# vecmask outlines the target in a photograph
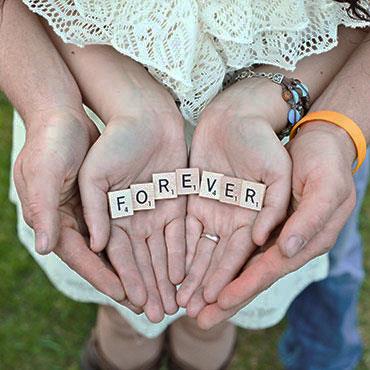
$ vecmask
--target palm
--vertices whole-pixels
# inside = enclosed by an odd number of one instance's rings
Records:
[[[214,131],[207,128],[196,130],[193,141],[190,162],[191,167],[198,167],[205,170],[224,174],[228,176],[259,182],[267,183],[276,181],[282,176],[277,167],[280,157],[282,162],[287,158],[277,139],[271,132],[270,128],[257,122],[247,122],[235,122],[235,129],[231,127],[233,123],[226,125],[222,128]],[[208,200],[204,198],[194,197],[189,200],[188,209],[188,214],[206,222],[210,230],[222,234],[231,234],[239,227],[252,225],[256,217],[256,213],[246,209]],[[243,125],[248,126],[247,130],[243,131]],[[266,145],[269,141],[274,143]],[[268,150],[266,154],[266,146],[268,146]]]
[[[121,278],[128,297],[135,306],[143,306],[148,317],[153,321],[160,321],[163,317],[163,312],[174,313],[177,309],[174,284],[182,281],[185,268],[185,246],[184,227],[186,208],[185,196],[174,199],[156,201],[155,209],[135,212],[133,216],[111,220],[107,220],[107,210],[93,216],[101,224],[107,222],[110,230],[103,236],[110,261]],[[138,120],[123,118],[116,122],[110,122],[106,130],[90,151],[82,169],[82,193],[86,194],[84,205],[91,205],[90,193],[97,192],[105,198],[108,191],[127,189],[131,185],[152,182],[152,173],[172,172],[187,165],[187,153],[181,125],[164,133],[156,123],[157,117],[148,117]],[[98,202],[102,199],[96,198],[92,201]],[[86,173],[90,174],[86,181]]]

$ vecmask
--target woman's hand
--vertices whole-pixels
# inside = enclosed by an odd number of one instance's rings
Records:
[[[273,131],[272,122],[267,119],[273,115],[273,109],[281,110],[281,98],[273,85],[272,95],[276,93],[276,98],[270,102],[269,107],[263,107],[258,97],[261,92],[257,87],[266,85],[249,80],[241,82],[224,91],[212,102],[203,115],[194,135],[189,166],[242,179],[265,183],[267,187],[263,210],[259,212],[195,196],[190,196],[187,209],[187,276],[178,292],[177,301],[182,306],[187,306],[189,316],[196,316],[204,305],[215,302],[221,290],[232,281],[250,257],[257,245],[264,245],[271,231],[285,218],[291,190],[291,164],[288,154]],[[220,240],[218,244],[205,238],[200,238],[202,232],[220,236]]]
[[[218,297],[217,303],[207,306],[198,316],[199,325],[204,328],[209,328],[230,317],[250,302],[260,293],[286,274],[296,270],[312,259],[329,251],[334,244],[339,234],[355,205],[355,190],[351,168],[355,155],[355,148],[348,134],[344,130],[327,123],[315,122],[304,125],[298,134],[291,142],[288,147],[293,163],[292,204],[292,212],[275,242],[249,264],[241,275],[226,287]]]
[[[35,230],[36,250],[43,254],[53,251],[70,267],[101,291],[117,301],[124,303],[124,291],[119,279],[97,254],[91,251],[88,246],[88,232],[82,216],[81,205],[77,182],[78,171],[91,144],[98,134],[94,126],[85,115],[81,107],[81,111],[75,111],[65,107],[59,110],[47,110],[33,113],[27,116],[27,129],[26,142],[16,161],[14,171],[14,181],[22,204],[24,219]]]
[[[87,235],[86,228],[80,213],[81,205],[77,183],[77,174],[88,149],[97,136],[96,129],[83,112],[81,94],[73,77],[43,28],[37,15],[33,13],[19,0],[5,1],[1,9],[0,56],[0,87],[23,118],[27,133],[25,145],[16,162],[14,170],[14,178],[26,221],[35,230],[36,250],[43,254],[53,251],[73,269],[99,290],[121,303],[124,298],[124,291],[118,277],[104,264],[103,260],[90,250],[85,240]]]
[[[120,277],[128,298],[135,306],[143,307],[148,318],[154,322],[162,321],[164,313],[173,314],[178,308],[175,299],[176,285],[183,280],[185,269],[185,226],[186,198],[181,196],[175,199],[156,200],[155,209],[136,211],[133,216],[110,220],[107,199],[108,191],[127,189],[131,184],[152,182],[152,173],[174,172],[178,168],[187,167],[187,152],[184,137],[183,122],[174,102],[167,92],[149,77],[151,82],[143,89],[129,89],[123,95],[131,97],[126,100],[123,96],[123,102],[127,102],[130,106],[127,110],[127,115],[117,116],[109,121],[102,135],[91,148],[81,169],[79,179],[85,219],[91,234],[91,248],[98,253],[105,248],[110,261]],[[156,96],[156,105],[149,99],[148,95]]]
[[[110,261],[122,280],[128,299],[136,306],[143,307],[148,318],[155,322],[162,320],[164,312],[171,314],[178,309],[175,299],[176,285],[182,281],[185,273],[185,229],[186,197],[166,200],[157,200],[155,209],[146,211],[137,211],[132,217],[110,220],[107,198],[108,191],[129,188],[131,184],[151,182],[153,173],[173,172],[175,169],[187,167],[187,151],[184,136],[183,120],[170,93],[149,75],[144,67],[108,46],[93,45],[82,48],[66,44],[47,28],[78,84],[85,103],[94,110],[107,126],[103,133],[90,150],[80,171],[79,180],[85,220],[91,236],[91,248],[96,252],[106,251]]]

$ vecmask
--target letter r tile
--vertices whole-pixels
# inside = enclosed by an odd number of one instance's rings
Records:
[[[261,183],[257,183],[244,180],[243,179],[242,186],[240,204],[241,207],[248,208],[254,210],[260,211],[262,209],[264,197],[266,189],[266,185]]]
[[[143,210],[147,210],[154,209],[155,207],[154,187],[153,183],[146,183],[144,184],[132,184],[130,187],[132,194],[133,211]]]
[[[115,191],[111,192],[108,192],[108,198],[111,215],[112,220],[113,219],[130,216],[134,215],[132,200],[131,189],[126,189],[124,190]]]
[[[152,178],[153,180],[155,199],[168,199],[177,198],[176,174],[175,172],[174,172],[170,172],[164,173],[153,174]]]

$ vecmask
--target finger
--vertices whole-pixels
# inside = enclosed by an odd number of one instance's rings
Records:
[[[243,306],[241,305],[237,307],[227,310],[223,310],[215,303],[207,306],[203,308],[200,312],[197,317],[197,322],[199,327],[204,330],[208,330],[213,328],[213,327],[235,315]]]
[[[310,188],[310,193],[305,194],[298,206],[297,210],[289,217],[281,232],[277,242],[283,254],[288,257],[292,257],[304,248],[307,243],[318,233],[324,228],[329,220],[340,204],[341,200],[339,199],[333,199],[333,191],[331,187]]]
[[[108,242],[110,234],[110,221],[108,205],[107,192],[109,189],[108,183],[100,184],[98,180],[94,179],[91,175],[94,171],[88,166],[83,164],[79,174],[79,185],[85,221],[88,227],[90,235],[90,247],[93,251],[98,252],[102,251],[106,246]]]
[[[281,177],[267,187],[263,208],[257,215],[252,232],[252,238],[254,243],[260,246],[264,245],[270,234],[285,218],[286,216],[290,198],[291,184],[291,171],[288,171],[287,175]]]
[[[162,302],[164,309],[167,314],[173,314],[177,312],[178,308],[175,297],[176,297],[176,289],[174,285],[170,282],[168,274],[167,266],[167,262],[166,247],[164,237],[162,232],[156,232],[147,239],[147,243],[150,251],[152,263],[157,283],[158,288],[161,296]]]
[[[164,315],[164,311],[161,300],[160,295],[156,283],[155,275],[153,270],[152,265],[151,259],[148,247],[145,240],[137,239],[133,238],[129,235],[131,243],[133,249],[136,262],[138,266],[146,287],[147,293],[147,301],[144,306],[144,311],[149,320],[155,323],[159,322],[163,319]]]
[[[130,241],[126,233],[120,227],[113,226],[111,229],[111,234],[109,242],[106,249],[109,260],[115,270],[119,276],[121,280],[128,298],[133,305],[139,307],[143,306],[147,300],[146,288],[144,282],[136,264]]]
[[[248,258],[256,248],[251,238],[251,229],[249,226],[245,226],[238,229],[233,233],[225,247],[220,263],[211,277],[205,286],[204,293],[204,297],[207,302],[212,303],[216,301],[220,292],[228,283],[234,279],[234,278],[245,264]]]
[[[123,302],[125,298],[125,293],[122,285],[117,275],[109,269],[99,256],[90,250],[81,234],[70,228],[62,228],[58,244],[54,251],[69,267],[75,271],[97,289],[118,302]]]
[[[245,305],[249,303],[260,293],[269,287],[269,286],[287,273],[289,266],[284,264],[284,261],[288,259],[282,256],[277,246],[275,244],[259,258],[255,263],[251,264],[243,271],[239,277],[227,285],[220,293],[218,297],[217,302],[221,309],[226,310],[231,309],[241,304]]]
[[[22,205],[25,220],[30,227],[32,227],[35,233],[35,249],[40,254],[47,254],[55,249],[59,236],[60,225],[59,204],[63,182],[63,174],[49,169],[46,165],[41,166],[38,162],[31,165],[23,165],[20,160],[16,165],[15,172],[15,183]]]
[[[169,277],[172,283],[176,285],[181,283],[183,281],[185,274],[186,243],[185,238],[185,221],[183,218],[179,218],[172,221],[166,226],[165,231],[165,238],[167,247],[168,255],[168,269]]]
[[[204,287],[208,282],[213,275],[217,268],[221,260],[224,251],[228,241],[227,239],[223,238],[219,242],[215,248],[212,257],[210,264],[207,269],[207,271],[202,282],[202,285],[194,292],[189,301],[186,307],[188,316],[195,318],[201,310],[201,309],[207,305],[207,301],[204,298]]]
[[[201,235],[203,231],[203,226],[201,222],[195,217],[191,215],[187,215],[186,220],[186,272],[189,272],[191,264],[195,255],[196,251],[196,247]]]
[[[177,303],[184,308],[187,304],[190,298],[199,285],[200,285],[210,263],[213,251],[216,246],[215,242],[204,237],[199,240],[197,245],[196,254],[194,257],[194,260],[190,268],[189,273],[182,284],[177,294]]]
[[[313,238],[301,252],[290,258],[283,255],[278,245],[274,245],[256,258],[253,263],[247,266],[243,273],[236,279],[223,289],[218,298],[218,303],[221,308],[226,310],[232,308],[241,304],[245,305],[249,303],[259,294],[270,286],[279,279],[289,273],[298,269],[314,258],[328,251],[334,245],[339,232],[343,227],[349,213],[350,205],[351,201],[344,203],[333,216],[326,225],[326,227]]]
[[[208,304],[207,303],[204,298],[203,295],[204,290],[203,286],[199,286],[196,290],[191,297],[186,307],[187,315],[192,318],[195,318],[202,309],[204,307]]]

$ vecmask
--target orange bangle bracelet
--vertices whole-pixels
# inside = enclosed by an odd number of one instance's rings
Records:
[[[346,131],[351,138],[356,148],[357,154],[357,164],[353,171],[353,174],[358,170],[364,161],[366,157],[366,141],[362,131],[358,125],[354,121],[348,117],[340,113],[333,111],[320,111],[309,113],[293,126],[290,135],[290,139],[293,139],[296,134],[299,127],[306,123],[314,121],[322,121],[326,122],[331,123],[340,127]]]

